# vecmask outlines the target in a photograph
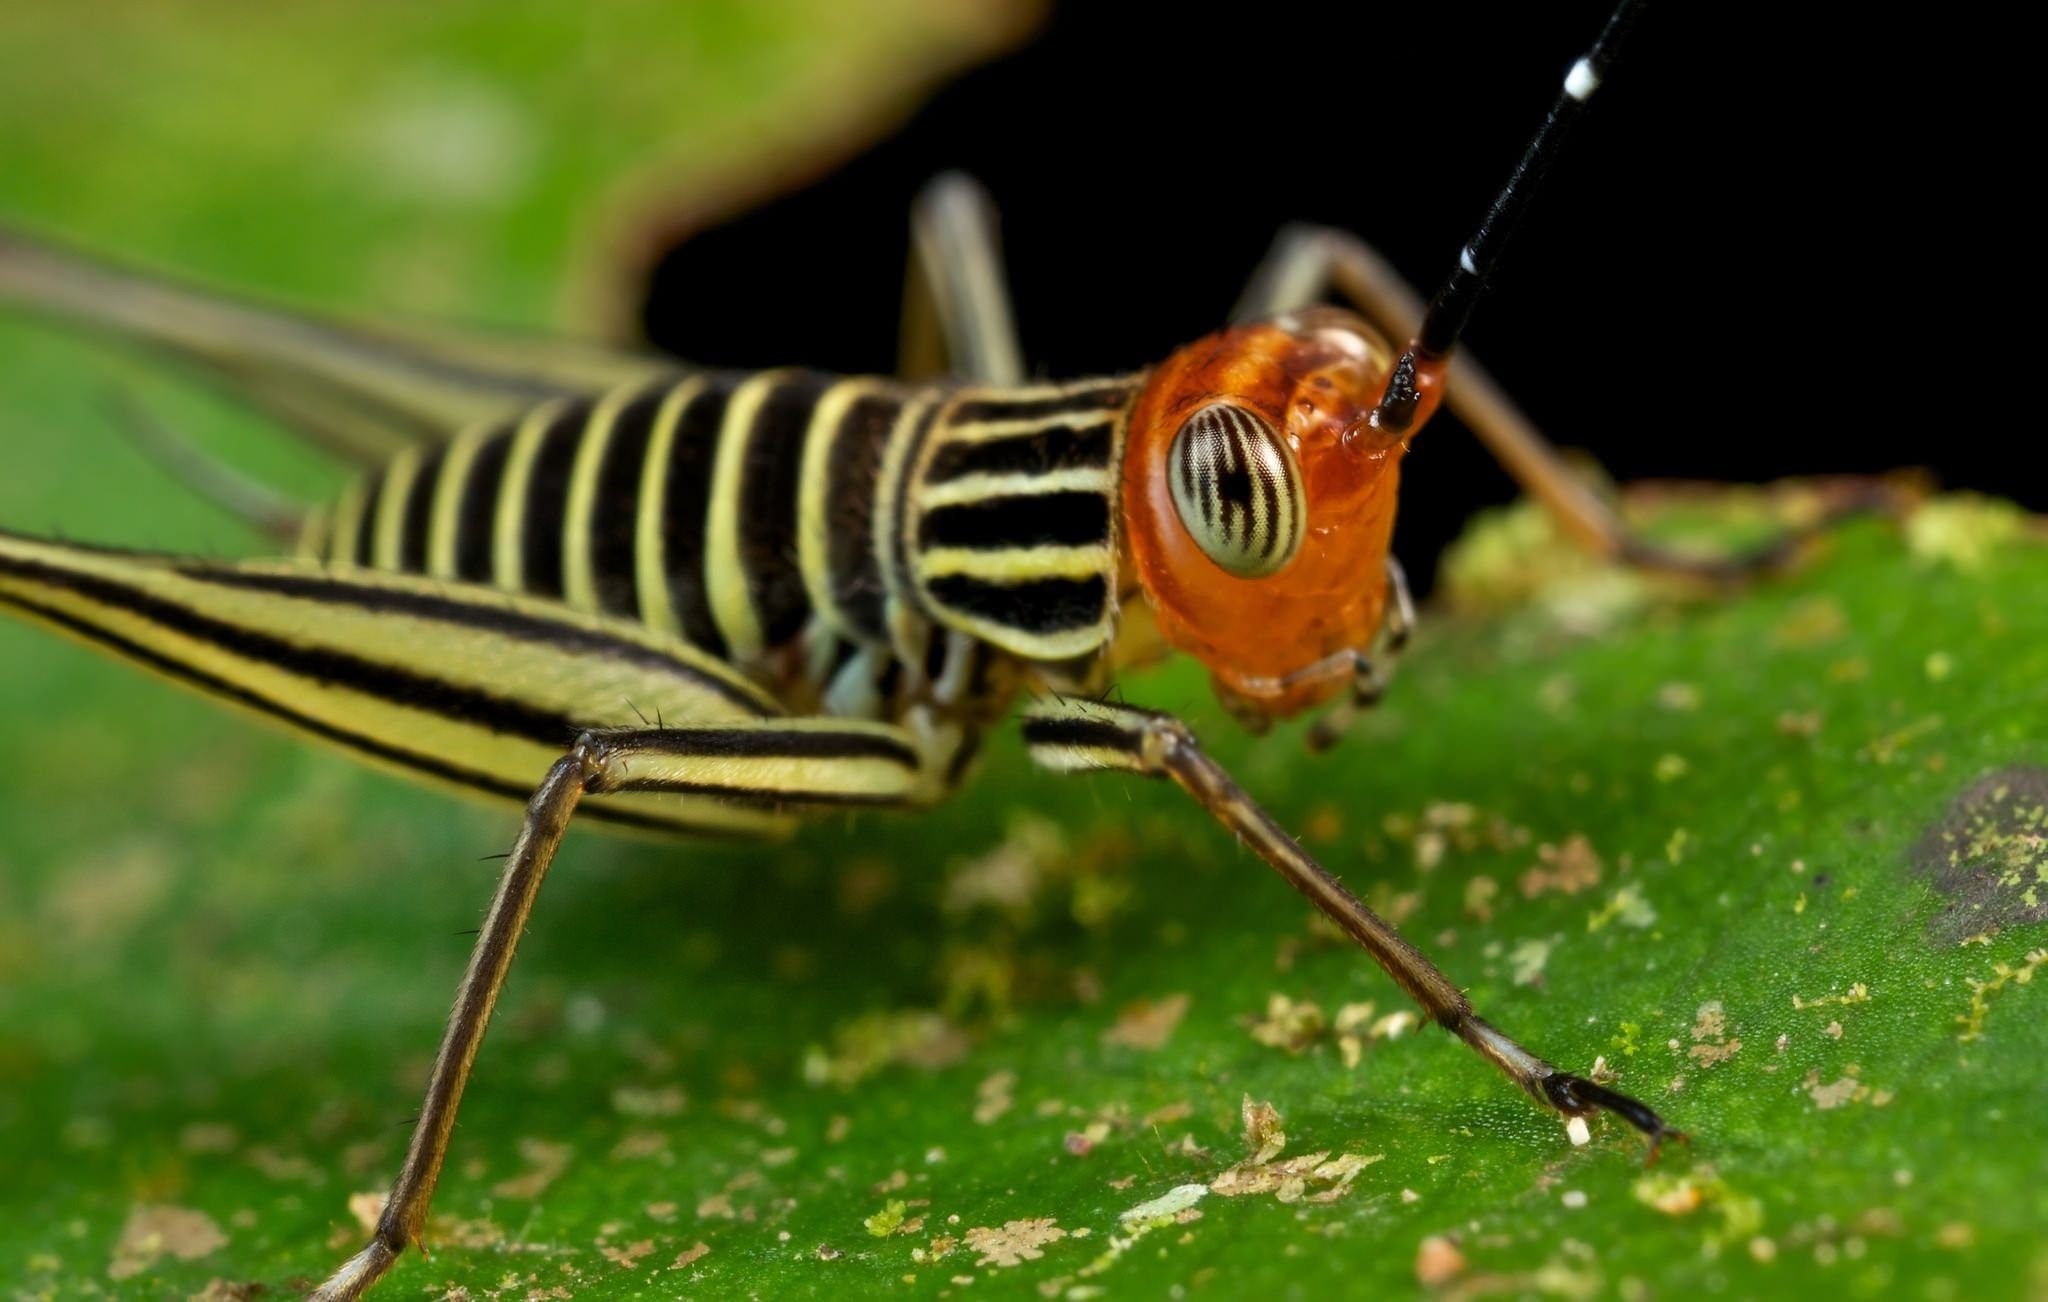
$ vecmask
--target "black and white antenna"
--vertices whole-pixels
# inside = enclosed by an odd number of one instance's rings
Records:
[[[1431,301],[1417,334],[1396,364],[1392,378],[1371,419],[1374,427],[1397,435],[1412,423],[1417,403],[1416,376],[1418,366],[1442,362],[1458,344],[1477,301],[1490,280],[1506,244],[1527,211],[1571,126],[1583,113],[1608,72],[1646,0],[1622,0],[1587,53],[1571,65],[1554,104],[1471,239],[1460,252],[1457,266]]]

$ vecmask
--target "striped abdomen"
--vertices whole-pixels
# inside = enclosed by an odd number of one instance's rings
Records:
[[[1061,660],[1104,642],[1114,612],[1113,482],[1127,382],[991,393],[790,371],[703,374],[542,405],[512,423],[474,428],[447,444],[412,448],[346,496],[328,520],[311,528],[302,549],[332,560],[500,587],[642,622],[773,682],[787,676],[786,649],[805,643],[808,676],[819,687],[863,648],[876,675],[891,655],[941,679],[947,655],[932,626],[949,627],[1025,658]]]

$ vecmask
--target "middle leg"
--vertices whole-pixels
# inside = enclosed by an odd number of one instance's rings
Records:
[[[1201,751],[1187,726],[1167,715],[1098,701],[1050,699],[1035,704],[1025,711],[1023,732],[1032,760],[1054,771],[1118,770],[1172,779],[1359,944],[1434,1020],[1499,1068],[1533,1098],[1569,1117],[1584,1117],[1602,1109],[1615,1113],[1649,1137],[1652,1157],[1664,1139],[1684,1137],[1648,1106],[1581,1076],[1558,1070],[1474,1013],[1467,997],[1432,961],[1304,851],[1215,761]]]

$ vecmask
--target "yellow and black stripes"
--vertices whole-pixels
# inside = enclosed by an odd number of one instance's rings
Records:
[[[301,553],[341,563],[487,585],[591,613],[633,619],[775,686],[791,702],[828,698],[882,709],[901,692],[956,703],[986,680],[987,652],[1065,663],[1105,644],[1114,621],[1116,479],[1128,379],[990,392],[792,371],[703,374],[545,402],[511,420],[472,427],[447,444],[408,449],[311,526]],[[907,681],[876,656],[856,650],[887,652],[910,671]]]
[[[1133,393],[1133,381],[1119,379],[998,392],[964,391],[948,400],[916,449],[914,470],[899,505],[902,576],[932,618],[1032,661],[1061,661],[1091,652],[1108,642],[1115,620],[1117,470],[1125,409]]]
[[[1117,770],[1157,776],[1161,773],[1161,761],[1152,738],[1161,722],[1170,720],[1154,712],[1091,698],[1050,697],[1032,702],[1024,710],[1020,729],[1030,758],[1039,766],[1058,772]]]
[[[783,806],[896,803],[933,796],[950,751],[928,762],[923,742],[902,728],[850,720],[782,718],[776,701],[724,665],[626,623],[578,615],[555,603],[511,597],[493,590],[358,570],[328,571],[307,563],[222,563],[81,548],[0,534],[0,604],[185,684],[386,765],[485,794],[523,800],[536,780],[586,730],[633,726],[640,716],[686,721],[663,746],[673,759],[634,778],[632,795],[601,801],[591,812],[611,822],[654,830],[759,834],[784,827]]]

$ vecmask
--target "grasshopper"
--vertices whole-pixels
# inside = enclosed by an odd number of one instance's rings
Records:
[[[1458,346],[1475,304],[1570,125],[1588,108],[1640,4],[1624,0],[1587,53],[1571,64],[1549,114],[1447,279],[1427,305],[1365,244],[1324,227],[1283,231],[1225,327],[1142,372],[1058,383],[1028,382],[1009,313],[988,199],[964,176],[940,177],[913,210],[913,286],[945,349],[946,378],[925,383],[784,369],[731,374],[611,348],[344,323],[226,299],[0,231],[0,297],[149,343],[215,376],[367,472],[330,508],[306,511],[208,462],[161,427],[137,426],[187,481],[290,544],[287,559],[226,561],[100,548],[0,532],[0,608],[411,778],[523,803],[525,814],[472,952],[401,1168],[372,1238],[314,1296],[355,1298],[388,1272],[421,1231],[473,1063],[545,875],[572,818],[657,834],[775,836],[808,816],[855,807],[928,807],[960,788],[986,731],[1016,712],[1031,759],[1053,772],[1117,771],[1170,780],[1341,928],[1442,1026],[1544,1105],[1574,1120],[1609,1110],[1658,1144],[1680,1134],[1644,1103],[1548,1063],[1476,1013],[1456,983],[1297,844],[1171,716],[1110,699],[1118,672],[1174,652],[1198,659],[1231,712],[1250,726],[1321,709],[1310,739],[1325,746],[1382,694],[1416,617],[1390,543],[1402,455],[1438,407],[1447,403],[1568,531],[1605,556],[1648,567],[1735,577],[1782,561],[1799,535],[1725,559],[1678,556],[1637,538]]]

